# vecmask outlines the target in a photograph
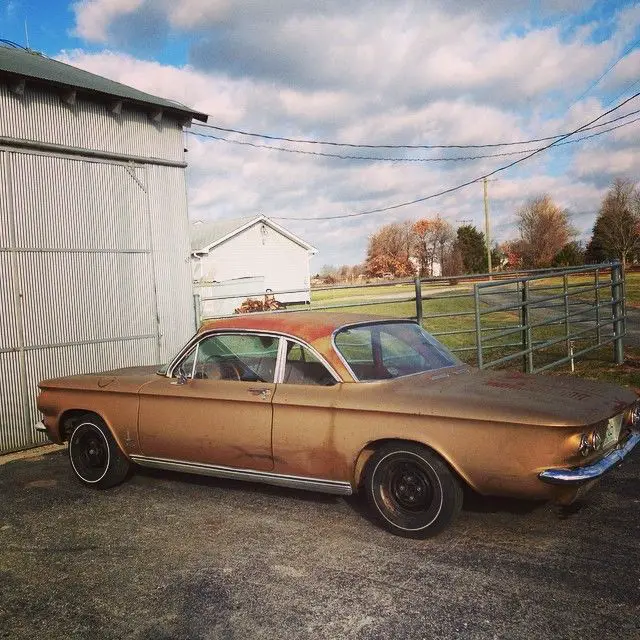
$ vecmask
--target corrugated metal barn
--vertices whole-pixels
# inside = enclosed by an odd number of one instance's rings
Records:
[[[155,97],[28,51],[0,46],[0,452],[17,450],[45,442],[32,428],[39,417],[34,403],[40,378],[166,361],[194,330],[189,233],[186,196],[183,126],[207,117],[180,104]]]

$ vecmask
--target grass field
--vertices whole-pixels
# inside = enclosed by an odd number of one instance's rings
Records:
[[[464,361],[476,365],[476,333],[473,288],[469,283],[453,286],[423,287],[423,326],[451,349]],[[413,284],[375,286],[312,292],[312,308],[335,304],[341,306],[344,311],[403,318],[416,317],[415,301],[395,302],[393,298],[411,298],[414,294]],[[627,347],[625,364],[620,366],[613,365],[613,345],[609,344],[583,356],[575,362],[576,374],[585,377],[610,380],[640,389],[640,350]],[[491,312],[482,316],[484,361],[494,360],[517,353],[522,347],[522,332],[518,330],[520,319],[518,309]],[[532,328],[531,339],[534,344],[555,340],[556,344],[534,352],[534,367],[539,367],[568,355],[564,321]],[[595,283],[593,277],[571,276],[569,301],[595,303],[594,291],[587,288]],[[563,294],[562,279],[545,278],[532,283],[530,292],[544,297]],[[640,306],[640,273],[628,273],[626,281],[626,300],[629,307]],[[590,330],[574,340],[574,351],[596,344],[596,330]],[[531,308],[530,323],[550,321],[552,315],[561,313],[563,309],[542,311]],[[515,304],[519,298],[516,290],[504,294],[500,303],[495,305]],[[522,356],[518,356],[500,366],[519,369],[523,366]],[[601,287],[600,302],[610,301],[611,293],[609,287]],[[570,364],[566,363],[548,372],[554,374],[570,372]],[[497,329],[513,331],[510,335],[491,340],[489,336],[498,334]],[[602,318],[612,317],[610,311],[602,309]],[[570,330],[577,331],[576,324],[570,321]],[[611,333],[603,327],[603,336]],[[554,302],[563,306],[563,299]]]

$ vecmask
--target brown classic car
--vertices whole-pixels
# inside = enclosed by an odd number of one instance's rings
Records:
[[[553,500],[567,504],[623,459],[639,441],[640,410],[634,393],[618,386],[571,378],[537,376],[503,371],[480,371],[464,364],[413,321],[346,314],[301,312],[286,314],[249,315],[207,322],[167,366],[134,368],[42,381],[38,404],[44,420],[36,426],[57,443],[68,441],[69,458],[75,474],[86,485],[102,489],[123,481],[134,465],[260,482],[344,495],[365,493],[375,518],[394,534],[416,537],[433,536],[449,524],[460,510],[465,485],[482,494]]]

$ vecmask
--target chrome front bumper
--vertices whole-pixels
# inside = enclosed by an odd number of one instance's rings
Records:
[[[615,467],[622,463],[623,459],[629,454],[640,441],[640,432],[632,431],[627,440],[620,446],[614,449],[599,461],[593,464],[580,467],[560,469],[549,469],[540,473],[538,477],[543,481],[550,484],[573,485],[579,485],[599,478]]]
[[[35,423],[34,428],[36,432],[47,434],[47,429],[45,425],[42,421],[38,421],[40,422]]]

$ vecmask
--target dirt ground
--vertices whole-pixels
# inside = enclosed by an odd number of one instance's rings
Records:
[[[71,476],[64,450],[0,464],[0,638],[34,640],[42,638],[159,640],[349,638],[418,638],[640,639],[640,453],[636,450],[630,462],[607,477],[578,507],[563,511],[553,506],[468,496],[461,517],[449,532],[433,540],[419,541],[397,538],[376,527],[365,516],[360,501],[228,481],[141,470],[122,486],[102,492],[84,488]]]

